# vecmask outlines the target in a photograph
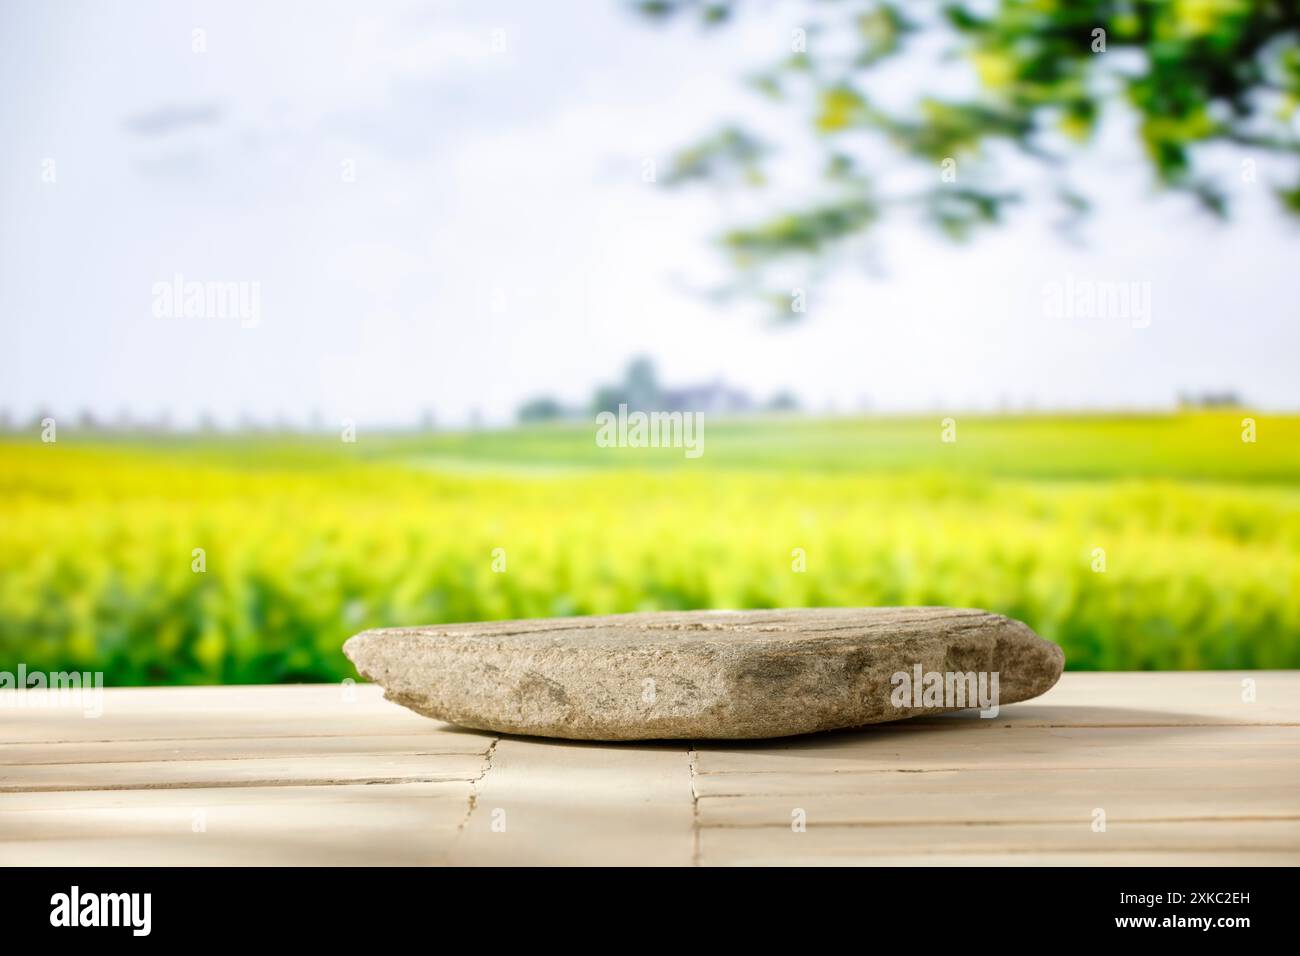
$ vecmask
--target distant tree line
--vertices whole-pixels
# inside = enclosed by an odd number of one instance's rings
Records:
[[[586,406],[568,406],[551,396],[540,396],[527,401],[518,409],[517,416],[520,423],[535,423],[618,411],[620,404],[639,411],[687,411],[723,415],[740,415],[761,412],[793,412],[799,410],[800,404],[795,396],[787,391],[778,392],[765,402],[757,402],[745,391],[727,385],[720,381],[675,388],[662,386],[652,360],[640,356],[630,362],[621,381],[598,386]]]

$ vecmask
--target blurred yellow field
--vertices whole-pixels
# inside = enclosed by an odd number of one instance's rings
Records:
[[[714,430],[699,468],[680,457],[642,458],[625,448],[588,458],[589,430],[498,433],[483,436],[377,437],[346,446],[326,438],[172,440],[146,444],[94,443],[72,434],[50,445],[22,438],[0,443],[0,660],[34,669],[104,670],[108,684],[323,681],[354,675],[339,646],[352,633],[371,626],[662,609],[933,604],[982,607],[1019,617],[1066,649],[1068,668],[1081,669],[1300,667],[1300,493],[1291,477],[1293,448],[1256,451],[1264,481],[1239,468],[1217,478],[1203,449],[1232,422],[1206,415],[1138,424],[1159,448],[1164,429],[1182,429],[1187,440],[1181,459],[1156,459],[1153,474],[1072,476],[1063,458],[1052,475],[1030,424],[1021,423],[1025,475],[1008,474],[974,452],[943,470],[928,458],[935,423],[859,422],[863,442],[916,433],[912,465],[897,455],[876,466],[854,454],[808,453],[818,429],[850,426],[769,422],[765,460],[740,452],[753,427]],[[1082,418],[1042,433],[1077,430],[1076,449],[1109,425]],[[998,424],[1001,453],[1014,460],[1015,420]],[[509,464],[510,437],[528,447],[529,472]],[[973,426],[961,438],[973,446],[981,430]]]

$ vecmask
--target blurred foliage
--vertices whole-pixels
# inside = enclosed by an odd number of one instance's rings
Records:
[[[709,427],[703,458],[687,462],[679,449],[597,449],[589,427],[550,426],[462,435],[365,435],[353,446],[324,437],[180,438],[152,443],[84,438],[69,430],[50,446],[31,438],[0,440],[0,670],[104,670],[108,684],[304,681],[355,676],[339,650],[343,639],[365,627],[659,609],[938,604],[984,607],[1017,617],[1064,646],[1071,669],[1298,667],[1300,657],[1300,417],[1260,416],[1259,443],[1240,442],[1239,412],[1140,417],[961,418],[959,442],[942,444],[937,419],[757,420]],[[790,569],[794,547],[807,553],[806,573]],[[506,550],[505,574],[491,569],[494,548]],[[206,572],[192,571],[194,548],[205,550]],[[1106,551],[1106,572],[1091,568],[1097,546]]]
[[[517,420],[522,423],[532,423],[556,420],[563,417],[565,410],[559,401],[546,395],[526,401],[519,409],[517,413]]]
[[[1004,219],[1006,206],[1024,199],[1017,176],[1001,185],[994,166],[1002,148],[1060,169],[1055,197],[1065,208],[1064,224],[1074,224],[1088,201],[1064,181],[1063,164],[1073,147],[1091,140],[1109,103],[1126,103],[1137,116],[1136,130],[1159,183],[1190,195],[1214,215],[1226,215],[1230,203],[1223,185],[1198,169],[1197,155],[1217,143],[1246,156],[1278,156],[1293,180],[1273,185],[1283,209],[1300,215],[1300,5],[1293,0],[990,0],[984,3],[858,0],[814,0],[791,6],[790,50],[750,80],[761,95],[799,111],[795,146],[811,143],[821,158],[824,196],[798,199],[799,207],[727,230],[721,240],[737,266],[742,288],[773,298],[766,269],[803,260],[819,260],[896,208],[919,209],[926,220],[956,240]],[[735,123],[680,153],[665,182],[740,182],[761,186],[775,183],[765,165],[779,150]],[[696,18],[712,29],[730,23],[745,12],[740,0],[631,0],[632,6],[653,20]],[[923,183],[914,190],[880,184],[900,156],[919,164]],[[901,60],[923,87],[906,106],[888,106],[901,75],[886,71]],[[961,164],[957,179],[941,180],[939,170],[944,161]]]

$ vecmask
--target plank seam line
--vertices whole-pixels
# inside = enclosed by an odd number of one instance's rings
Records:
[[[816,799],[854,798],[860,800],[868,800],[878,795],[867,792],[848,792],[840,790],[810,790],[765,792],[752,791],[708,793],[701,794],[699,799],[726,800],[774,800],[779,798]],[[1201,792],[1214,796],[1216,802],[1229,802],[1244,791],[1258,790],[1258,786],[1205,791]],[[887,793],[879,795],[887,798],[906,798],[944,795],[937,792],[925,793],[904,791],[900,793]],[[994,797],[1005,800],[1007,793],[999,790],[985,790],[962,795],[968,798],[983,797]],[[1046,799],[1055,794],[1041,794],[1042,799]]]
[[[881,857],[891,859],[903,857],[921,859],[928,857],[964,856],[975,857],[1054,855],[1150,854],[1155,853],[1195,854],[1206,853],[1255,854],[1285,854],[1287,859],[1300,854],[1300,847],[1244,848],[1234,845],[1127,847],[1083,847],[1059,845],[1050,845],[1042,847],[1001,847],[994,849],[983,847],[968,848],[948,847],[934,850],[923,848],[868,850],[855,850],[842,856],[849,858],[860,857],[864,858]],[[823,855],[818,861],[837,861],[836,855]]]
[[[48,739],[22,739],[0,740],[0,746],[71,745],[180,742],[213,741],[236,741],[346,739],[362,739],[374,737],[419,737],[431,734],[430,730],[403,732],[360,733],[356,732],[325,734],[287,734],[231,735],[163,737],[131,737]],[[453,736],[465,736],[460,733]]]
[[[869,821],[840,821],[817,824],[821,829],[849,828],[916,828],[937,827],[958,828],[1079,825],[1079,818],[1056,818],[1058,819],[958,820],[906,819]],[[1110,818],[1110,822],[1120,824],[1253,823],[1287,822],[1300,821],[1300,816],[1283,814],[1275,816],[1265,815],[1192,817]],[[784,823],[762,822],[758,823],[704,823],[703,828],[719,830],[787,829]]]
[[[1224,767],[1260,769],[1271,768],[1281,765],[1289,767],[1291,762],[1275,757],[1250,760],[1226,760],[1220,764],[1186,763],[1155,766],[1116,766],[1094,765],[1062,766],[1021,766],[1009,762],[1002,764],[986,763],[930,768],[891,768],[812,770],[798,770],[799,777],[854,777],[878,774],[978,773],[1072,773],[1148,772],[1154,770],[1215,770]],[[726,770],[696,771],[700,776],[723,777],[734,775],[779,775],[792,773],[787,767],[769,770]]]
[[[68,760],[9,762],[0,760],[0,768],[47,767],[115,767],[166,764],[183,764],[204,762],[280,760],[296,760],[300,759],[327,760],[331,758],[378,757],[427,757],[431,756],[468,757],[480,756],[476,751],[427,751],[405,750],[376,752],[372,750],[359,749],[354,751],[322,752],[303,751],[274,754],[249,754],[188,756],[151,759],[92,760]]]
[[[471,783],[474,779],[462,776],[432,776],[428,777],[368,777],[345,779],[322,778],[313,779],[213,780],[172,783],[137,783],[65,786],[0,786],[0,794],[43,793],[58,793],[219,789],[298,787],[323,787],[366,785],[391,785],[413,783]]]
[[[698,754],[693,741],[688,744],[687,761],[690,789],[692,800],[692,856],[691,865],[695,867],[700,866],[700,858],[701,848],[700,844],[701,828],[699,812],[699,794],[696,788],[696,766]]]
[[[496,736],[482,757],[483,761],[479,774],[470,780],[470,784],[467,809],[465,814],[457,828],[458,835],[464,832],[477,805],[479,784],[483,781],[487,774],[492,768],[495,750],[501,739]]]

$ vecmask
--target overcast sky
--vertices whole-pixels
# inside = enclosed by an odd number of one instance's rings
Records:
[[[690,291],[718,276],[711,238],[725,222],[725,203],[709,191],[670,193],[641,181],[646,158],[664,164],[675,147],[756,104],[738,78],[787,51],[797,8],[787,6],[710,36],[689,25],[655,30],[611,0],[554,5],[522,1],[467,3],[4,3],[0,19],[0,407],[25,417],[41,406],[65,414],[169,416],[180,425],[207,411],[224,420],[352,416],[362,422],[409,423],[430,409],[444,422],[507,420],[521,401],[540,393],[580,402],[637,354],[652,355],[670,384],[722,379],[762,396],[790,388],[815,409],[1035,406],[1167,407],[1179,390],[1235,390],[1266,408],[1300,408],[1299,233],[1276,213],[1264,183],[1229,185],[1239,206],[1232,225],[1213,224],[1180,199],[1158,199],[1121,117],[1080,173],[1100,205],[1079,246],[1060,241],[1041,216],[1028,215],[976,244],[958,247],[903,224],[875,237],[876,274],[854,269],[810,295],[806,321],[776,329],[741,305],[718,305]],[[177,276],[258,284],[259,322],[156,316],[154,286]],[[1151,323],[1044,314],[1044,286],[1067,279],[1149,282]]]

